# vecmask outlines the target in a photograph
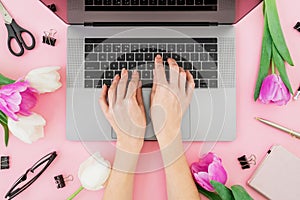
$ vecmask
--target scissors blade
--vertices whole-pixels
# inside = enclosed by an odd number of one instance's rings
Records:
[[[0,12],[2,15],[6,24],[11,24],[12,20],[12,18],[8,12],[5,8],[1,1],[0,2]]]

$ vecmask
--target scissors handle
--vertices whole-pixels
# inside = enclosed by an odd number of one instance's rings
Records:
[[[28,50],[30,50],[34,48],[35,46],[35,40],[34,36],[30,32],[25,29],[21,27],[16,23],[14,19],[13,18],[11,24],[6,24],[6,25],[8,32],[8,47],[11,53],[16,56],[20,56],[24,54],[24,48]],[[12,48],[11,46],[11,42],[14,38],[15,39],[20,49],[20,51],[19,52],[15,52]],[[23,33],[25,33],[29,35],[31,39],[31,43],[32,42],[30,46],[29,47],[23,39],[22,34]]]

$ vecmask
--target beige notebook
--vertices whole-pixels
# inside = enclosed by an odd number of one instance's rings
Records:
[[[268,152],[265,158],[261,163],[252,176],[248,182],[249,185],[269,199],[274,200],[300,200],[300,159],[288,151],[280,145],[274,145]]]

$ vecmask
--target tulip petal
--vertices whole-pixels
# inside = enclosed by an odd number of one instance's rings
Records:
[[[209,173],[203,172],[198,172],[200,173],[195,173],[194,176],[195,179],[198,184],[203,188],[209,191],[214,191],[214,189],[210,183],[210,178],[208,174]]]
[[[208,174],[211,180],[213,180],[219,182],[223,184],[225,184],[227,180],[227,174],[224,168],[220,162],[214,162],[210,164],[208,170]]]

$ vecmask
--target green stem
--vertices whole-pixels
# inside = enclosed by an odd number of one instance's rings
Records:
[[[273,59],[272,62],[272,74],[275,74],[275,67]]]
[[[10,84],[15,82],[16,81],[11,79],[7,77],[6,77],[1,74],[0,75],[0,85],[5,85]]]
[[[84,188],[83,186],[79,186],[81,187],[77,189],[71,196],[67,198],[67,200],[71,200],[77,196]]]

